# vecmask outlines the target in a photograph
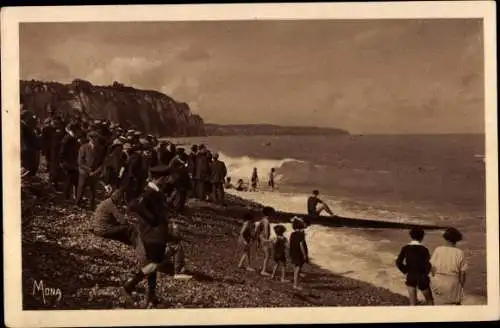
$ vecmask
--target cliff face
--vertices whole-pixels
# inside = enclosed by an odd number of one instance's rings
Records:
[[[350,135],[347,131],[335,128],[307,127],[285,126],[281,126],[265,124],[234,125],[233,125],[205,124],[205,131],[207,135],[219,136],[232,135]]]
[[[198,136],[205,135],[203,119],[198,115],[192,114],[189,107],[186,103],[179,103],[166,95],[156,91],[140,90],[114,82],[112,86],[95,86],[85,80],[75,80],[70,84],[64,84],[53,82],[31,81],[20,81],[21,103],[28,109],[33,110],[42,120],[47,116],[50,109],[60,113],[64,117],[77,113],[95,119],[106,119],[120,123],[123,127],[136,129],[161,136]]]

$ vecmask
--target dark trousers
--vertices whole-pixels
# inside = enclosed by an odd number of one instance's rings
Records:
[[[206,200],[206,182],[202,180],[195,180],[195,197],[200,200]]]
[[[97,236],[118,241],[119,241],[128,245],[135,245],[136,237],[136,230],[134,226],[126,224],[122,224],[115,227],[110,228],[103,232],[99,232],[95,233]]]
[[[224,202],[224,192],[223,183],[221,182],[216,182],[212,184],[212,187],[213,201],[218,204],[223,204]]]
[[[64,194],[67,200],[71,197],[74,188],[76,191],[78,187],[79,175],[79,174],[77,169],[66,169],[64,173]]]
[[[124,188],[125,198],[126,202],[130,202],[135,199],[139,197],[144,189],[144,185],[142,184],[138,181],[132,181]]]
[[[60,175],[60,168],[61,170],[58,160],[58,158],[54,156],[50,156],[53,158],[49,158],[48,163],[49,180],[51,184],[53,184],[57,189],[57,185],[59,181]]]
[[[78,180],[78,185],[76,198],[75,203],[78,205],[80,205],[82,197],[87,187],[90,189],[91,196],[90,199],[90,204],[92,209],[96,208],[95,207],[96,193],[97,181],[96,177],[92,176],[91,175],[90,177],[88,173],[82,173],[80,172]]]
[[[35,150],[31,149],[20,152],[22,153],[21,154],[21,166],[30,172],[28,176],[32,176],[36,174],[39,166],[39,152]]]
[[[179,213],[183,213],[185,209],[185,205],[187,198],[188,190],[184,188],[179,188],[175,189],[175,195],[174,202],[175,210]]]

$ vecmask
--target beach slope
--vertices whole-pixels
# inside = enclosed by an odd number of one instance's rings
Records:
[[[397,305],[407,305],[405,297],[360,281],[333,274],[314,265],[305,266],[304,290],[299,292],[292,291],[290,283],[283,284],[252,272],[242,271],[236,267],[239,255],[237,237],[241,221],[240,213],[214,206],[207,206],[191,201],[189,205],[189,214],[178,218],[184,238],[183,245],[186,252],[186,270],[194,277],[189,280],[177,280],[162,272],[158,280],[158,295],[161,299],[160,308],[287,307]],[[119,295],[119,285],[136,266],[133,248],[117,242],[106,240],[93,235],[87,230],[92,227],[91,212],[76,209],[56,195],[44,190],[44,182],[26,191],[23,203],[22,234],[23,304],[24,310],[49,309],[91,309],[140,308],[144,306],[146,289],[144,282],[140,285],[143,293],[138,295],[134,302]],[[45,287],[61,289],[62,298],[42,294],[35,287],[41,280]],[[230,195],[229,203],[255,209],[257,205]],[[251,261],[256,268],[262,263],[261,253],[257,253]],[[292,268],[288,267],[290,277]]]

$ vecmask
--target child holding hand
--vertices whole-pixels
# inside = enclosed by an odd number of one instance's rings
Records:
[[[286,271],[286,252],[288,248],[288,244],[287,239],[283,236],[286,229],[283,225],[276,225],[273,229],[277,237],[273,241],[273,252],[275,264],[271,277],[274,278],[278,269],[281,268],[281,282],[283,283],[290,282],[285,279]]]

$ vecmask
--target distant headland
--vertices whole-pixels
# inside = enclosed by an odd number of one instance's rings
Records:
[[[333,128],[318,127],[296,126],[284,126],[268,124],[248,124],[228,125],[224,125],[205,123],[204,128],[206,135],[211,136],[245,135],[349,135],[349,132],[341,129]]]

